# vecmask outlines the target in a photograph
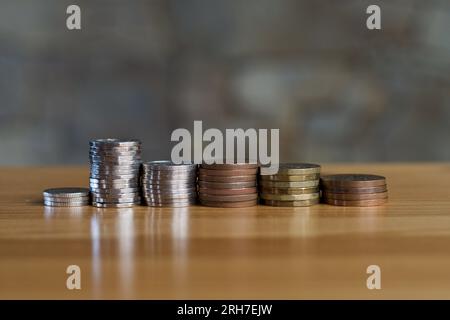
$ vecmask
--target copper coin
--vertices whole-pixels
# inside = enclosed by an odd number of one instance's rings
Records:
[[[257,193],[257,188],[255,187],[252,187],[248,188],[228,189],[217,189],[203,188],[199,188],[199,194],[221,195],[233,195],[246,194]]]
[[[323,202],[331,205],[340,206],[357,206],[361,207],[370,206],[378,206],[387,203],[387,198],[380,199],[364,200],[342,200],[326,198],[323,198]]]
[[[354,188],[334,187],[330,187],[322,186],[322,190],[325,192],[334,193],[342,193],[359,194],[374,193],[378,193],[387,192],[387,186],[385,185],[383,186],[372,187],[364,188],[357,188],[359,187]]]
[[[234,202],[230,202],[214,201],[200,200],[200,203],[205,206],[216,207],[230,208],[249,207],[257,205],[257,200],[243,201]]]
[[[352,201],[355,200],[367,200],[380,199],[384,199],[388,198],[388,193],[386,192],[372,193],[363,193],[357,194],[353,193],[337,193],[323,192],[322,195],[323,198]]]
[[[282,175],[300,175],[315,174],[319,174],[320,172],[321,166],[316,164],[304,163],[282,163],[278,165],[278,170],[277,174]],[[267,165],[263,165],[265,166],[261,166],[261,173],[264,174],[267,170],[269,166]]]
[[[236,182],[224,183],[226,182],[208,182],[199,180],[198,183],[200,188],[223,189],[236,189],[241,188],[256,187],[256,181]]]
[[[321,177],[321,184],[327,187],[353,187],[351,188],[360,187],[373,187],[386,185],[386,181],[385,177],[377,175],[367,174],[338,174],[334,175],[329,175]]]
[[[251,169],[258,169],[259,165],[256,163],[229,163],[217,164],[219,163],[207,164],[204,163],[200,165],[201,168],[215,170],[222,170]]]
[[[299,175],[280,175],[276,174],[278,175],[260,175],[259,178],[264,181],[266,180],[271,181],[294,181],[292,182],[299,181],[304,181],[317,180],[320,178],[320,174]]]
[[[199,179],[203,181],[214,182],[236,182],[255,181],[256,179],[256,175],[252,175],[234,176],[221,176],[207,175],[200,173],[199,175]]]
[[[281,207],[305,207],[315,205],[319,203],[319,199],[304,200],[290,201],[269,200],[266,200],[262,199],[261,202],[265,205]]]
[[[228,170],[208,169],[200,168],[199,170],[199,174],[201,174],[211,176],[233,176],[256,175],[257,173],[257,168],[251,169],[232,169]]]
[[[300,194],[308,194],[320,192],[318,187],[300,188],[279,188],[261,187],[260,190],[261,193],[278,194],[289,194],[293,195]]]
[[[201,200],[212,201],[229,202],[244,201],[256,200],[258,196],[257,192],[252,194],[232,195],[213,195],[200,193],[199,195],[199,199]]]

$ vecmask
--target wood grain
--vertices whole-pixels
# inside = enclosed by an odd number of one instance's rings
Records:
[[[308,208],[277,208],[262,206],[240,209],[226,209],[195,206],[179,209],[140,207],[129,209],[63,208],[46,208],[41,204],[43,188],[63,186],[88,186],[88,169],[69,167],[35,168],[0,168],[0,299],[23,298],[58,299],[103,298],[188,299],[245,298],[253,299],[354,298],[373,299],[388,298],[450,298],[450,164],[372,164],[367,165],[325,165],[322,170],[328,173],[373,173],[387,176],[390,200],[386,206],[367,208],[350,208],[319,205]],[[66,266],[78,264],[82,270],[82,289],[70,291],[66,287]],[[372,264],[380,265],[382,273],[382,290],[366,289],[366,267]]]

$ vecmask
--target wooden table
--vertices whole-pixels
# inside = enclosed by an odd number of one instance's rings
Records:
[[[388,206],[366,208],[350,208],[321,205],[305,208],[280,208],[261,206],[242,209],[225,209],[196,206],[176,209],[166,208],[137,207],[130,209],[62,208],[47,208],[42,205],[42,190],[49,187],[70,186],[87,186],[89,169],[68,167],[42,168],[0,168],[0,298],[112,298],[177,299],[254,298],[258,299],[349,298],[450,298],[450,164],[374,164],[370,165],[324,165],[324,173],[359,172],[381,174],[387,176],[390,199]],[[81,267],[81,290],[67,290],[66,285],[66,267],[74,264]],[[381,269],[381,290],[368,290],[366,286],[366,267],[377,264]]]

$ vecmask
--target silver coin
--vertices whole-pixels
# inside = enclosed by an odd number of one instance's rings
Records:
[[[131,193],[135,193],[140,191],[140,188],[106,188],[108,189],[102,188],[95,188],[91,187],[90,189],[92,193],[101,193],[120,194]]]
[[[99,208],[130,208],[140,204],[130,203],[119,203],[121,204],[113,203],[100,203],[94,202],[93,201],[92,206]]]
[[[89,189],[85,188],[71,187],[65,187],[61,188],[55,188],[47,189],[43,191],[44,196],[50,196],[69,197],[89,196]]]
[[[182,173],[183,174],[178,173],[174,174],[172,173],[168,174],[164,174],[152,172],[147,172],[143,171],[142,177],[143,179],[164,180],[172,179],[173,180],[185,180],[190,179],[195,180],[197,176],[196,172]]]
[[[138,188],[140,184],[136,183],[132,183],[124,184],[126,183],[117,184],[111,183],[107,184],[95,183],[90,183],[90,187],[95,189],[99,189],[103,188],[110,189],[110,188],[115,189],[121,189]]]
[[[120,147],[127,146],[132,146],[141,145],[141,141],[134,139],[125,140],[114,138],[108,138],[104,139],[96,139],[89,141],[89,145],[92,146],[122,146]]]
[[[139,203],[141,202],[141,198],[131,198],[115,199],[97,198],[93,199],[93,202],[100,203]]]
[[[162,203],[158,202],[145,201],[144,204],[148,206],[157,207],[184,207],[196,204],[196,201],[186,201],[170,202],[166,202]]]
[[[170,195],[163,194],[165,195],[157,194],[145,193],[143,196],[148,199],[161,200],[169,200],[178,199],[193,198],[197,197],[197,193],[193,193],[173,194],[168,194]]]
[[[120,176],[135,175],[139,175],[139,170],[134,169],[132,170],[127,170],[129,169],[123,170],[125,169],[110,170],[102,169],[98,170],[98,169],[91,168],[90,173],[92,177],[92,175],[101,176]]]
[[[137,174],[125,175],[111,175],[105,176],[93,175],[91,174],[90,178],[94,179],[105,180],[113,180],[117,179],[122,180],[126,180],[137,179],[138,177],[138,175]]]
[[[108,178],[104,179],[94,178],[89,178],[89,181],[95,183],[107,183],[111,182],[112,183],[122,183],[139,182],[139,178],[136,176],[131,177],[133,178]]]
[[[190,162],[188,163],[179,164],[175,164],[171,161],[167,160],[164,160],[160,161],[156,161],[144,162],[143,165],[146,170],[155,170],[178,171],[195,170],[197,167],[197,165]]]
[[[78,201],[89,201],[90,197],[91,196],[74,197],[70,197],[62,196],[64,197],[56,196],[44,196],[44,200],[59,202],[63,202]]]
[[[46,206],[61,207],[80,206],[85,206],[89,205],[89,202],[84,201],[76,202],[60,202],[44,201],[44,205]]]
[[[120,166],[121,167],[134,167],[139,165],[140,167],[141,160],[139,159],[106,159],[90,158],[90,164],[96,165],[99,166],[105,166],[112,167],[110,166],[116,167]]]

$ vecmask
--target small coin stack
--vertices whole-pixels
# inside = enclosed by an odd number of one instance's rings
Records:
[[[139,177],[141,161],[141,142],[137,140],[99,139],[90,141],[90,187],[92,198],[92,206],[99,207],[105,208],[110,207],[129,207],[140,203],[139,188]]]
[[[44,190],[43,194],[45,206],[60,207],[67,207],[84,206],[89,205],[90,199],[89,193],[89,189],[85,188],[71,188],[68,187],[64,188],[55,188]]]
[[[199,190],[199,200],[202,205],[216,207],[243,207],[256,206],[258,195],[256,184],[257,182],[258,164],[246,163],[227,163],[223,164],[200,164],[198,180]]]
[[[291,163],[289,164],[280,164],[278,173],[274,175],[265,175],[261,174],[259,177],[260,197],[263,204],[273,206],[293,207],[310,206],[319,203],[319,192],[320,166],[315,164],[297,163]]]
[[[374,206],[381,205],[387,202],[388,197],[386,179],[382,176],[366,174],[339,174],[323,176],[321,179],[322,201],[325,203],[338,206]]]
[[[192,163],[176,164],[170,161],[151,161],[143,164],[142,187],[143,195],[146,204],[150,206],[166,207],[182,207],[191,205],[196,203],[197,193],[196,187],[197,165]]]

